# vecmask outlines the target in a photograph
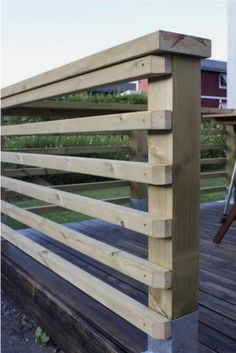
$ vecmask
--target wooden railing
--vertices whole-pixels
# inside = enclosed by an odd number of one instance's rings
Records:
[[[230,180],[232,172],[232,162],[235,158],[235,133],[230,119],[235,115],[235,110],[231,109],[203,108],[201,110],[202,115],[201,134],[201,139],[209,142],[201,144],[201,154],[203,155],[201,159],[201,180],[214,180],[214,186],[201,187],[201,194],[212,194],[221,192],[225,192]],[[227,124],[218,121],[219,118],[227,120]],[[212,152],[214,152],[216,156],[214,156]],[[203,156],[208,153],[208,156]],[[209,122],[211,127],[209,129]]]
[[[27,124],[27,129],[22,128],[18,125],[12,126],[6,126],[6,136],[21,136],[28,135],[32,125],[35,130],[30,132],[35,135],[48,135],[63,132],[68,134],[72,133],[87,134],[100,133],[124,134],[129,141],[128,145],[120,146],[90,146],[68,147],[59,147],[12,149],[7,149],[8,152],[13,152],[59,155],[79,156],[95,154],[124,153],[132,160],[137,158],[137,148],[141,149],[144,155],[138,156],[138,160],[147,161],[146,138],[140,140],[140,135],[135,134],[128,131],[128,119],[132,125],[132,114],[122,113],[109,115],[110,111],[114,108],[114,104],[102,104],[102,110],[103,114],[107,114],[103,120],[104,125],[108,120],[110,125],[106,132],[102,131],[102,126],[96,130],[92,123],[96,117],[86,119],[82,124],[90,126],[90,130],[83,132],[81,126],[81,118],[71,119],[72,127],[66,125],[66,132],[61,126],[65,122],[61,120],[58,125],[55,121],[32,123]],[[214,184],[218,181],[219,185],[209,186],[202,186],[200,189],[201,194],[211,194],[225,191],[227,185],[228,175],[227,170],[231,170],[228,165],[232,159],[227,156],[232,149],[230,137],[229,129],[219,124],[209,128],[205,121],[212,121],[211,116],[225,114],[232,110],[220,109],[213,109],[202,108],[202,115],[204,118],[201,125],[201,138],[211,142],[201,144],[201,180],[214,180]],[[70,173],[70,171],[36,167],[29,167],[19,168],[9,168],[5,169],[5,176],[13,177],[38,176]],[[75,192],[77,191],[95,189],[100,187],[104,188],[124,186],[131,186],[127,180],[120,182],[111,182],[64,185],[56,185],[52,187]],[[143,116],[148,129],[151,118],[147,116],[147,105],[131,105],[123,104],[121,105],[116,105],[115,111],[132,111],[137,112],[139,108],[139,113],[133,113],[133,117],[137,115],[137,125],[140,121],[144,128]],[[76,111],[74,102],[72,111],[65,105],[67,104],[71,107],[71,103],[62,103],[64,111],[69,115],[73,115],[77,111],[77,115],[82,112],[82,116],[87,115],[85,109],[91,110],[90,104],[77,104],[77,109]],[[118,129],[114,124],[114,120],[121,126],[122,122],[117,120],[121,116],[129,118],[122,121],[127,127],[127,131]],[[23,114],[21,108],[16,108],[13,110],[7,110],[8,115]],[[25,115],[39,114],[39,112],[30,111],[32,105],[34,108],[37,104],[31,104],[24,112]],[[100,104],[92,104],[93,110],[93,114],[100,112]],[[9,198],[16,196],[15,192],[7,190],[6,197]],[[42,108],[43,104],[38,104],[40,107],[40,114],[46,115],[46,111]],[[50,209],[46,206],[35,209],[43,212]],[[219,156],[212,157],[212,150]],[[46,132],[41,131],[41,127],[46,127]],[[127,198],[123,198],[119,201],[127,202]],[[137,141],[140,142],[140,147],[136,146]],[[47,108],[51,102],[47,101]],[[140,111],[143,111],[143,115],[140,115]],[[211,152],[210,156],[203,156],[208,154]],[[57,210],[63,210],[63,208],[57,208]],[[55,102],[51,101],[53,107]],[[54,107],[53,114],[56,114]],[[61,114],[61,110],[56,113]],[[77,126],[74,130],[72,126]],[[56,209],[51,206],[51,210]],[[117,128],[116,132],[112,129]],[[53,126],[57,128],[54,131]],[[146,196],[146,190],[143,196]],[[217,143],[217,139],[221,142]]]
[[[29,111],[47,115],[50,110],[59,115],[71,112],[73,118],[2,126],[3,137],[57,134],[111,134],[116,133],[129,135],[131,156],[130,160],[121,160],[81,157],[82,153],[101,152],[127,151],[127,147],[96,147],[44,149],[2,151],[2,162],[7,165],[7,170],[3,170],[2,187],[12,196],[16,193],[48,203],[40,213],[40,207],[26,210],[6,201],[2,200],[2,213],[40,231],[70,247],[147,285],[149,290],[149,303],[147,307],[67,261],[7,225],[2,225],[2,236],[17,247],[152,337],[163,339],[171,336],[171,321],[197,310],[198,274],[199,202],[200,132],[200,58],[210,56],[210,44],[208,40],[160,31],[81,60],[6,88],[2,92],[3,116],[7,119],[8,113],[22,115]],[[148,77],[148,111],[125,108],[112,114],[112,107],[103,107],[103,114],[88,114],[91,109],[84,113],[84,118],[76,118],[74,106],[65,108],[65,103],[49,101],[52,97],[83,91],[96,87]],[[71,210],[112,223],[148,236],[149,245],[148,258],[144,259],[89,237],[38,215],[59,208]],[[117,204],[123,200],[100,200],[74,193],[84,189],[105,188],[129,185],[132,198],[142,198],[148,188],[148,211],[140,210]],[[47,174],[56,172],[77,173],[99,176],[110,180],[102,182],[49,187],[15,178],[27,175]],[[8,164],[18,165],[16,169],[9,169]],[[36,102],[44,99],[48,101]]]

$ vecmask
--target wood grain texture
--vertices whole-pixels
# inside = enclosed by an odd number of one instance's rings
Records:
[[[141,211],[118,205],[113,204],[99,200],[54,189],[6,177],[2,177],[1,181],[2,183],[2,187],[33,198],[68,209],[97,218],[105,220],[112,223],[117,224],[150,236],[159,237],[171,237],[171,219],[153,217],[151,213]]]
[[[93,89],[93,88],[105,86],[109,84],[121,83],[153,76],[165,76],[170,74],[169,57],[153,56],[152,55],[105,68],[100,70],[88,73],[75,77],[66,79],[61,82],[56,82],[42,87],[36,88],[33,90],[27,91],[11,96],[2,99],[2,108],[8,108],[35,101],[72,93],[75,92],[81,92]]]
[[[37,314],[37,320],[42,328],[47,329],[40,320],[47,316],[43,322],[47,322],[55,335],[57,331],[54,323],[60,323],[59,326],[67,337],[72,337],[72,341],[64,349],[65,353],[78,353],[73,347],[80,347],[82,351],[86,346],[86,353],[131,353],[144,352],[147,348],[146,335],[76,288],[46,268],[6,241],[2,241],[2,271],[3,275],[2,288],[11,297],[18,301],[19,305],[24,308],[28,308],[30,316]],[[235,290],[236,248],[235,228],[230,229],[223,243],[219,246],[212,243],[212,239],[218,228],[218,221],[223,211],[223,203],[201,204],[200,278],[199,315],[199,353],[222,353],[234,352],[236,348],[236,341],[234,333],[236,318]],[[119,273],[96,262],[40,233],[31,229],[27,229],[22,232],[32,239],[92,274],[112,285],[146,305],[147,301],[147,294],[145,286]],[[94,220],[76,222],[65,225],[78,232],[81,232],[93,238],[114,246],[118,246],[125,251],[131,251],[138,256],[147,257],[147,239],[128,230],[124,231],[119,227]],[[57,344],[62,348],[59,332],[56,338],[47,331]],[[6,285],[6,276],[9,281]]]
[[[63,155],[76,155],[104,153],[119,153],[121,152],[129,154],[129,150],[128,146],[81,146],[79,147],[54,147],[38,148],[34,148],[12,149],[7,149],[8,152],[15,152],[32,153],[36,153],[40,154],[42,153],[46,154]]]
[[[42,206],[37,206],[29,207],[25,208],[26,210],[40,215],[43,214],[58,212],[62,212],[66,210],[62,207],[54,205],[44,205]],[[129,204],[130,198],[128,197],[117,197],[115,198],[110,198],[102,199],[102,201],[107,202],[113,203],[119,205],[125,205]]]
[[[149,112],[140,112],[116,114],[92,117],[67,119],[21,124],[2,126],[2,135],[7,136],[41,135],[58,134],[69,134],[96,132],[98,133],[102,131],[119,131],[142,130],[147,130],[152,129],[159,130],[170,130],[172,125],[171,118],[171,112],[163,111],[153,111]]]
[[[174,319],[189,313],[197,309],[198,284],[198,271],[199,209],[199,188],[200,177],[199,173],[200,163],[200,65],[199,59],[190,59],[182,57],[173,57],[172,68],[172,77],[163,81],[155,80],[150,80],[148,93],[149,109],[168,109],[173,110],[173,132],[168,134],[149,133],[149,162],[173,164],[173,185],[168,187],[149,186],[149,211],[155,214],[173,218],[172,239],[161,240],[155,239],[149,239],[149,260],[171,269],[173,273],[173,284],[171,290],[159,290],[149,289],[149,306],[170,318]]]
[[[201,57],[209,57],[211,54],[211,41],[207,39],[164,31],[157,31],[152,33],[108,49],[73,62],[52,70],[28,79],[7,87],[3,88],[1,93],[3,98],[25,91],[31,90],[38,87],[50,84],[54,82],[64,80],[76,76],[129,60],[140,57],[147,54],[158,54],[164,52],[198,56]]]
[[[92,239],[81,233],[73,231],[62,225],[56,223],[6,202],[2,200],[2,212],[10,217],[15,219],[22,223],[39,231],[43,232],[54,239],[82,253],[135,279],[147,285],[150,285],[156,288],[166,288],[171,286],[171,272],[157,265],[151,263],[143,259],[123,251],[115,247],[109,246],[102,242]]]
[[[125,187],[129,186],[130,183],[126,181],[107,181],[103,182],[99,182],[81,183],[58,185],[53,185],[49,187],[53,189],[63,190],[69,192],[78,192],[92,190],[96,190],[114,188]],[[7,199],[8,198],[13,197],[18,194],[14,192],[10,190],[6,190]]]
[[[1,225],[2,237],[39,262],[75,286],[94,298],[96,300],[129,322],[154,338],[163,339],[170,337],[171,333],[170,321],[138,302],[93,276],[42,246],[31,240],[25,236],[3,224]]]
[[[120,179],[158,185],[159,184],[169,184],[172,179],[172,170],[171,166],[162,164],[156,164],[107,159],[90,158],[52,155],[23,153],[11,152],[2,152],[2,162],[24,165],[45,168],[85,174],[101,176],[109,178]]]
[[[130,160],[132,161],[147,162],[147,157],[148,153],[147,148],[147,132],[145,131],[133,131],[129,133],[129,148],[130,154],[129,152]],[[130,184],[130,195],[132,199],[138,200],[147,198],[147,185],[142,183],[132,182]]]

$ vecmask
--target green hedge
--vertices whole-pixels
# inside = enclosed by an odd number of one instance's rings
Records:
[[[40,148],[53,147],[65,147],[92,146],[128,146],[128,137],[126,136],[115,135],[71,136],[55,135],[57,136],[33,136],[11,137],[7,137],[5,144],[6,149]],[[147,96],[140,94],[133,94],[125,96],[118,94],[77,94],[59,98],[56,100],[71,102],[96,103],[123,104],[147,104]],[[68,183],[85,182],[103,180],[102,178],[87,175],[69,174],[60,175],[55,175],[44,176],[43,179],[48,182],[53,184]],[[222,126],[218,125],[212,121],[208,123],[204,123],[204,128],[211,129],[219,128],[220,132],[219,135],[201,135],[201,144],[220,144],[225,145],[226,139]],[[88,157],[121,159],[126,160],[129,156],[124,153],[106,153],[102,154],[95,154],[85,155]],[[5,120],[7,124],[14,124],[29,121],[40,121],[44,120],[43,117],[36,117],[31,118],[27,117],[9,117]],[[223,150],[212,150],[201,152],[201,158],[208,158],[225,157],[225,151]],[[216,169],[220,166],[216,166],[206,166],[202,167],[202,170],[207,171]],[[36,180],[40,177],[25,177],[24,180]],[[55,120],[55,117],[50,118]]]

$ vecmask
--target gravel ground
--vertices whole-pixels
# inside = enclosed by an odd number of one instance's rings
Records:
[[[16,307],[13,301],[9,298],[2,291],[1,300],[1,353],[64,353],[51,342],[47,346],[40,345],[35,343],[35,332],[37,324],[28,317],[20,310]]]

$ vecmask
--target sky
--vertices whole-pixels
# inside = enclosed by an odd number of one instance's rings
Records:
[[[212,59],[221,60],[226,60],[227,54],[227,0],[221,0],[202,1],[188,0],[184,1],[174,0],[159,1],[137,0],[130,1],[116,0],[99,1],[61,0],[37,0],[23,1],[1,0],[1,10],[2,24],[1,28],[2,44],[2,75],[1,86],[3,87],[21,80],[51,69],[96,52],[160,29],[179,33],[183,33],[212,39]]]

